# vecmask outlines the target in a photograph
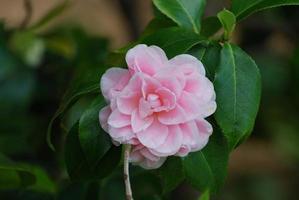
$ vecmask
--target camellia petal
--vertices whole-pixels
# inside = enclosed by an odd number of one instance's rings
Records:
[[[156,46],[151,46],[149,47],[143,44],[141,44],[136,46],[128,51],[126,57],[126,61],[131,72],[135,73],[136,72],[142,72],[146,74],[151,75],[155,74],[158,69],[164,67],[168,60],[163,50]]]
[[[108,100],[114,97],[113,95],[117,92],[121,91],[127,84],[130,78],[130,75],[128,70],[127,69],[117,68],[110,68],[104,73],[101,79],[100,85],[102,93],[106,100]]]
[[[102,108],[99,113],[99,119],[101,127],[107,132],[108,132],[108,119],[111,113],[111,110],[109,106],[106,106]]]
[[[162,124],[157,120],[155,119],[151,125],[145,130],[136,133],[137,137],[141,143],[145,146],[149,148],[155,148],[163,144],[165,141],[168,135],[168,128],[167,126]]]
[[[154,118],[153,116],[150,116],[143,118],[140,117],[138,109],[135,109],[132,114],[131,117],[131,124],[133,132],[135,133],[146,130],[153,122]]]

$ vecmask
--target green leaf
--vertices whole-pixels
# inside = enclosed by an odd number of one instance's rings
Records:
[[[201,18],[203,14],[206,3],[206,1],[204,0],[191,0],[193,1],[187,0],[153,0],[154,5],[164,14],[168,17],[170,18],[180,26],[189,29],[193,30],[196,33],[200,33],[201,23]]]
[[[209,190],[204,191],[202,194],[201,194],[199,199],[197,200],[209,200],[210,198],[210,194]]]
[[[210,17],[208,17],[204,19],[203,18],[201,31],[200,35],[207,37],[210,37],[217,33],[220,29],[221,28],[221,24],[218,18],[214,16]]]
[[[54,146],[51,141],[52,127],[65,112],[71,106],[81,97],[85,95],[96,94],[100,93],[100,80],[101,76],[107,68],[103,63],[105,58],[105,50],[107,50],[107,42],[101,39],[96,39],[89,41],[85,41],[81,48],[86,52],[80,52],[81,58],[76,59],[77,68],[75,71],[74,76],[71,82],[69,87],[63,97],[58,109],[52,118],[50,122],[48,127],[47,140],[48,144],[52,150],[55,150]],[[92,56],[93,59],[87,59],[88,55],[92,55],[96,54],[96,53],[100,55],[96,56]],[[84,40],[84,36],[82,36],[80,32],[79,34],[81,39],[80,41]]]
[[[89,108],[85,111],[80,119],[79,124],[79,139],[83,152],[90,167],[93,168],[110,148],[112,144],[110,138],[106,132],[100,127],[99,120],[99,111],[105,104],[104,100],[98,96],[93,102]]]
[[[271,8],[282,6],[295,5],[299,5],[299,0],[232,0],[232,3],[231,10],[236,16],[238,21],[243,19],[252,14],[259,11]]]
[[[40,19],[29,28],[30,29],[32,30],[40,28],[56,17],[60,15],[69,5],[69,1],[67,0],[65,0],[65,1],[57,5],[47,13]]]
[[[200,191],[204,191],[208,189],[212,192],[217,192],[224,182],[226,176],[228,159],[229,152],[226,139],[217,127],[216,127],[212,135],[209,140],[209,142],[203,150],[189,154],[187,157],[183,158],[183,164],[186,177],[186,180],[191,183],[192,186],[200,190]]]
[[[52,180],[44,169],[38,166],[28,166],[33,174],[35,175],[36,179],[36,183],[28,187],[28,189],[40,192],[46,193],[50,193],[54,194],[56,191],[56,186],[53,180]]]
[[[155,18],[151,20],[146,27],[143,32],[141,36],[142,37],[146,36],[147,35],[151,34],[161,29],[166,28],[172,27],[176,25],[175,23],[174,25],[174,22],[167,18],[163,19],[165,18]]]
[[[257,66],[253,60],[243,51],[238,47],[231,44],[225,43],[221,51],[220,63],[216,73],[214,84],[216,95],[217,109],[215,115],[216,120],[228,140],[230,148],[234,148],[238,143],[249,135],[253,128],[259,106],[261,91],[261,77]]]
[[[231,37],[232,32],[233,32],[235,27],[236,19],[235,15],[231,12],[225,9],[223,10],[217,14],[217,16],[222,25],[224,29],[224,39],[227,40]]]
[[[166,194],[172,191],[173,190],[184,180],[185,176],[183,168],[182,161],[179,157],[168,157],[166,162],[158,169],[157,168],[157,172],[161,179],[163,191],[163,194]],[[172,173],[175,172],[175,175]]]
[[[142,40],[138,43],[144,43],[148,45],[156,45],[163,49],[166,53],[169,58],[173,57],[179,54],[185,53],[187,51],[195,45],[203,41],[203,39],[201,38],[196,34],[190,31],[181,28],[175,27],[170,27],[172,28],[168,28],[162,29],[156,32],[141,39]]]
[[[97,162],[95,166],[90,166],[82,149],[79,139],[79,123],[76,123],[72,128],[68,134],[65,144],[65,161],[67,169],[69,175],[72,180],[95,180],[103,178],[109,175],[118,165],[121,158],[121,147],[112,146],[102,158]]]
[[[0,189],[8,189],[31,185],[35,183],[36,179],[33,173],[26,166],[19,164],[16,163],[12,161],[2,154],[0,152]]]
[[[214,81],[215,73],[215,71],[219,64],[220,58],[220,56],[221,46],[218,44],[211,43],[207,45],[206,46],[201,44],[195,46],[187,52],[190,54],[194,56],[200,60],[203,64],[205,68],[206,72],[206,76],[212,81]]]

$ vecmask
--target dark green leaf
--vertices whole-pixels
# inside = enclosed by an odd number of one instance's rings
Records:
[[[238,143],[249,135],[253,128],[259,106],[261,90],[261,79],[259,71],[255,63],[246,53],[236,46],[226,43],[221,50],[221,56],[219,66],[216,72],[214,84],[216,93],[217,109],[215,115],[216,120],[228,140],[230,148],[234,148]]]
[[[112,146],[109,150],[96,164],[96,166],[90,166],[81,147],[78,130],[79,130],[79,125],[77,122],[72,128],[68,134],[66,141],[65,148],[65,159],[67,170],[69,175],[72,180],[96,180],[108,176],[117,166],[120,160],[121,156],[121,148],[119,147]]]
[[[221,28],[221,24],[218,18],[214,16],[210,17],[208,17],[204,19],[203,18],[202,25],[201,34],[199,34],[206,37],[210,37],[217,33],[220,29]]]
[[[101,108],[106,104],[103,98],[97,97],[93,102],[89,108],[85,111],[80,119],[79,124],[79,138],[82,149],[85,155],[87,161],[90,167],[94,168],[99,161],[110,148],[112,144],[110,138],[106,132],[100,127],[99,120],[99,112]]]
[[[105,58],[105,51],[107,48],[107,43],[101,39],[93,41],[94,40],[88,42],[92,43],[96,42],[98,44],[86,44],[82,46],[82,50],[83,48],[87,52],[79,54],[82,56],[77,62],[80,62],[78,65],[73,78],[71,82],[70,81],[70,86],[67,90],[63,97],[60,105],[58,109],[51,120],[49,124],[47,138],[48,145],[54,150],[54,146],[52,143],[51,133],[53,124],[58,121],[56,120],[62,116],[69,107],[75,103],[78,99],[84,95],[94,94],[98,94],[100,91],[100,80],[101,76],[107,68],[103,63],[103,59]],[[92,56],[94,60],[85,58],[88,54],[92,55],[96,53],[100,55],[95,60],[96,56]]]
[[[238,20],[241,20],[252,14],[256,12],[270,8],[281,6],[294,5],[299,5],[299,0],[233,0],[231,9],[232,11],[236,16]]]
[[[224,39],[227,40],[231,37],[232,32],[233,32],[235,27],[236,19],[235,15],[231,12],[225,9],[223,10],[217,14],[217,16],[222,25],[224,29]]]
[[[163,49],[166,53],[169,58],[173,57],[179,54],[185,53],[187,51],[192,47],[197,44],[203,41],[203,39],[201,38],[196,34],[190,31],[181,28],[175,27],[170,27],[172,28],[168,28],[162,29],[156,32],[141,39],[140,43],[144,43],[150,45],[156,45]]]
[[[205,190],[209,188],[212,184],[213,180],[213,173],[210,167],[210,165],[206,159],[205,156],[202,151],[198,151],[190,154],[184,160],[184,169],[186,174],[186,178],[188,182],[190,182],[191,185],[200,190]]]
[[[15,163],[6,157],[2,154],[0,154],[0,189],[17,188],[19,187],[26,186],[34,184],[36,180],[34,175],[26,166],[19,164]]]
[[[205,0],[192,0],[194,1],[186,0],[153,0],[155,6],[164,14],[168,17],[170,18],[180,26],[189,29],[193,30],[196,34],[200,32],[201,24],[201,18],[203,14],[206,2]]]
[[[158,174],[161,178],[163,193],[166,194],[170,192],[176,188],[184,179],[185,177],[183,168],[182,161],[179,157],[169,157],[165,163],[157,170]],[[175,176],[174,174],[175,171]]]
[[[193,47],[188,53],[194,56],[200,60],[203,64],[205,68],[206,72],[206,76],[212,81],[214,81],[215,73],[215,71],[219,64],[220,59],[220,55],[221,47],[219,44],[214,44],[212,43],[205,46],[200,44]]]
[[[222,185],[223,185],[226,175],[227,168],[228,158],[229,153],[226,139],[223,136],[221,132],[217,128],[213,133],[209,140],[208,144],[203,150],[189,154],[188,156],[183,159],[184,171],[185,171],[186,179],[193,186],[201,191],[208,189],[213,192],[217,192]]]
[[[166,19],[162,18],[163,19],[159,18],[156,18],[152,19],[146,27],[141,36],[142,37],[146,36],[147,35],[151,34],[159,30],[159,29],[172,27],[176,25],[175,23],[174,25],[174,22],[167,18]]]

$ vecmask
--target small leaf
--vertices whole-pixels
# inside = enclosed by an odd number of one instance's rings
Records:
[[[282,6],[295,5],[299,5],[299,0],[232,0],[232,4],[231,8],[232,12],[236,15],[238,21],[243,19],[252,14],[259,11],[271,8]]]
[[[206,1],[204,0],[191,0],[193,1],[187,0],[153,0],[154,5],[164,14],[175,22],[180,26],[189,29],[193,30],[196,33],[200,33],[201,23],[201,18],[203,14],[206,3]]]
[[[231,37],[232,32],[233,32],[235,27],[236,19],[235,15],[231,12],[225,9],[223,10],[217,14],[217,16],[222,25],[224,29],[224,39],[227,40]]]
[[[97,97],[93,102],[89,108],[84,112],[80,119],[79,124],[79,138],[82,149],[88,163],[91,168],[94,168],[99,161],[110,148],[112,144],[111,140],[106,132],[100,127],[99,120],[99,112],[101,108],[105,105],[104,99]]]
[[[226,43],[222,48],[219,66],[216,73],[214,84],[216,95],[217,109],[215,115],[216,120],[228,140],[230,148],[234,148],[238,143],[249,135],[253,128],[259,106],[261,90],[261,79],[259,71],[254,61],[243,51],[237,46]]]

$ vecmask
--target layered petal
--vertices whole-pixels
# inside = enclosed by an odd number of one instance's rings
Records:
[[[183,134],[179,126],[180,125],[171,125],[173,126],[168,126],[169,131],[168,136],[166,140],[163,144],[158,147],[154,149],[150,149],[151,152],[157,156],[159,156],[163,157],[176,154],[177,152],[180,148],[182,144],[183,136]]]
[[[104,131],[105,130],[107,133],[108,131],[108,122],[107,122],[109,117],[111,113],[111,110],[109,106],[106,106],[102,108],[99,113],[99,118],[100,124]]]
[[[155,119],[151,125],[146,129],[137,133],[136,132],[137,137],[141,143],[145,146],[149,148],[156,148],[164,143],[168,135],[168,128],[166,125],[162,124],[157,120]]]
[[[128,126],[120,128],[116,128],[109,126],[108,130],[110,135],[113,139],[114,140],[122,144],[123,143],[128,143],[131,139],[135,137],[135,135],[132,130],[131,126]]]
[[[159,69],[163,67],[168,60],[163,50],[160,48],[156,46],[149,46],[142,44],[140,44],[129,50],[126,55],[126,60],[128,67],[132,74],[136,73],[137,72],[142,72],[149,75],[154,75]]]
[[[127,115],[120,113],[116,108],[110,115],[108,119],[108,121],[107,119],[109,125],[115,128],[119,128],[127,126],[131,124],[131,119],[130,115]]]
[[[177,104],[175,108],[171,110],[167,111],[162,111],[157,114],[159,122],[166,125],[174,125],[186,122],[187,120],[187,114],[181,106]]]
[[[135,109],[132,114],[131,117],[131,124],[133,132],[135,133],[146,130],[153,122],[154,118],[153,116],[150,116],[143,118],[139,115],[139,113],[138,109]]]
[[[166,158],[164,157],[159,157],[152,154],[147,148],[140,144],[135,146],[134,147],[131,152],[130,155],[129,161],[146,169],[154,169],[158,168],[165,162]]]
[[[104,73],[101,79],[100,84],[101,90],[104,97],[108,101],[116,96],[127,84],[130,78],[131,77],[129,72],[127,69],[117,68],[110,68]]]
[[[198,59],[193,56],[186,54],[183,54],[176,56],[170,60],[169,61],[170,65],[178,67],[182,70],[185,75],[189,75],[194,73],[198,73],[202,75],[205,75],[205,69],[203,65]]]

